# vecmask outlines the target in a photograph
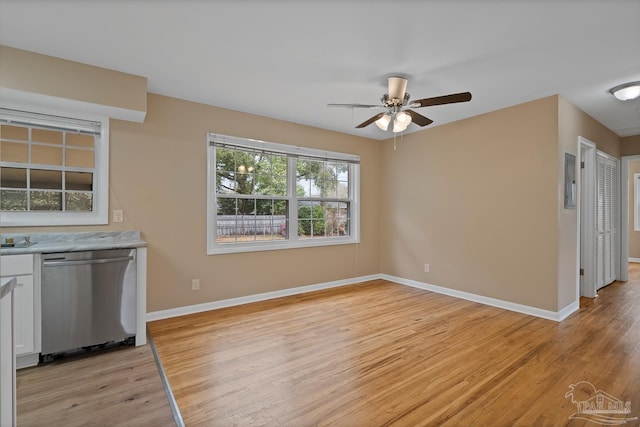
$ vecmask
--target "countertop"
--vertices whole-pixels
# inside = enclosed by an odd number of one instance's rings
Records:
[[[141,238],[139,231],[119,231],[115,232],[80,232],[58,233],[7,233],[0,236],[2,243],[6,242],[6,238],[13,238],[17,245],[16,247],[3,247],[0,251],[1,255],[9,255],[43,253],[77,251],[93,250],[114,249],[137,248],[146,247],[147,243]],[[26,235],[33,244],[29,246],[20,246],[25,240]]]
[[[0,299],[11,292],[17,285],[17,281],[15,277],[6,277],[0,279]]]

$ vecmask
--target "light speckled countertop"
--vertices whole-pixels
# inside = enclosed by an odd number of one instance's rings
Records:
[[[57,233],[7,233],[0,236],[2,243],[6,242],[6,238],[13,238],[17,247],[3,247],[0,253],[4,255],[61,252],[95,250],[129,248],[138,248],[147,246],[146,242],[141,238],[139,231],[119,231],[115,232],[79,232]],[[20,246],[25,240],[26,235],[31,239],[32,246]]]

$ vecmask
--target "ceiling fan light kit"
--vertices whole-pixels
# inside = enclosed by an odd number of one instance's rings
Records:
[[[640,97],[640,81],[628,83],[616,86],[609,91],[613,96],[619,100],[624,101],[632,100],[636,99]]]
[[[401,111],[396,114],[396,116],[394,120],[394,125],[393,132],[395,133],[404,131],[412,121],[412,119],[410,115],[402,111]]]
[[[391,118],[389,114],[382,114],[384,115],[377,120],[376,119],[375,123],[377,127],[384,131],[387,131]]]
[[[402,111],[395,114],[392,120],[392,114],[387,113],[383,114],[380,118],[375,121],[376,126],[382,130],[387,131],[389,124],[393,121],[393,132],[396,133],[404,131],[412,121],[412,119],[410,115]]]
[[[381,99],[381,104],[376,105],[364,104],[328,104],[329,107],[363,108],[374,109],[382,109],[386,111],[374,116],[356,126],[356,128],[362,128],[374,123],[383,131],[387,131],[389,124],[393,123],[392,131],[395,133],[403,132],[412,122],[419,126],[424,127],[434,122],[432,120],[412,110],[415,108],[462,102],[466,102],[471,100],[471,92],[466,92],[430,98],[426,98],[410,102],[410,95],[406,91],[407,83],[407,79],[402,77],[393,76],[388,78],[388,93],[383,95]]]

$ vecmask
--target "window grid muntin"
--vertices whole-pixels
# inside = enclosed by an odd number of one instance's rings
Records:
[[[273,182],[274,172],[274,159],[279,157],[286,161],[286,156],[268,153],[261,151],[249,150],[245,150],[241,148],[233,148],[226,146],[213,146],[215,157],[216,179],[216,195],[234,194],[255,195],[261,195],[279,197],[287,197],[287,191],[286,183],[288,182],[288,166],[285,170],[284,182],[285,182],[284,194],[273,193],[257,193],[255,187],[258,177],[262,175],[269,175],[271,183]],[[252,165],[247,166],[247,162],[238,163],[239,154],[252,155],[250,154],[267,156],[264,160],[267,164],[267,174],[261,172],[256,164],[256,160],[254,157]],[[233,155],[233,170],[220,170],[219,165],[218,150],[222,150],[228,152]],[[238,187],[239,181],[237,177],[252,177],[252,182],[254,186],[251,193],[238,193]],[[229,191],[223,192],[218,192],[218,177],[220,177],[220,186],[225,181],[232,181],[234,184],[234,188],[226,187]],[[226,172],[230,177],[223,176]]]
[[[304,159],[298,158],[296,161],[296,181],[298,185],[301,180],[308,181],[309,188],[308,195],[297,197],[300,198],[315,198],[351,200],[351,195],[350,180],[351,168],[348,162],[335,160],[319,159]],[[317,163],[321,165],[320,179],[308,179],[308,177],[300,172],[299,164],[304,161]],[[322,196],[322,191],[326,192],[327,187],[323,188],[322,183],[329,183],[334,184],[333,188],[335,196],[329,195]],[[346,185],[346,197],[340,197],[340,184]],[[346,171],[338,171],[346,166]],[[331,176],[327,180],[329,172]],[[315,186],[318,190],[313,190]]]
[[[261,250],[261,242],[255,242],[245,249],[239,248],[243,244],[227,246],[219,244],[216,230],[217,202],[218,197],[230,197],[241,196],[237,194],[225,194],[217,192],[217,166],[216,150],[219,148],[280,155],[285,155],[288,159],[287,169],[288,207],[287,241],[275,242],[279,245],[268,245],[263,249],[279,249],[280,244],[282,248],[299,247],[296,242],[305,243],[301,246],[313,246],[329,244],[352,243],[359,241],[358,224],[352,221],[359,218],[359,210],[357,206],[358,190],[358,182],[359,156],[340,153],[330,153],[322,150],[310,149],[260,141],[248,140],[241,138],[221,135],[209,134],[208,139],[211,188],[210,192],[212,204],[209,204],[210,216],[209,222],[212,226],[209,232],[209,254],[250,250]],[[298,224],[298,201],[303,200],[296,195],[296,159],[306,159],[316,161],[325,161],[344,164],[347,168],[348,178],[346,182],[348,187],[348,197],[335,197],[322,199],[323,202],[330,202],[343,203],[345,207],[344,226],[345,234],[341,236],[328,236],[322,239],[298,239],[298,233],[294,231],[293,224]],[[220,142],[218,138],[241,141],[239,144]],[[267,149],[244,145],[254,143],[271,147]],[[246,196],[253,198],[260,197],[256,194]],[[305,198],[305,200],[313,200],[316,198]],[[305,150],[312,154],[305,155]],[[272,150],[273,145],[278,148]]]
[[[289,188],[287,193],[291,196],[287,197],[289,208],[289,218],[285,220],[286,227],[285,231],[287,240],[296,240],[301,239],[350,237],[350,217],[348,212],[350,212],[351,192],[351,184],[347,188],[347,193],[349,197],[345,198],[331,197],[333,198],[305,197],[297,196],[297,193]],[[338,237],[327,233],[326,225],[327,221],[326,209],[325,214],[322,218],[310,218],[310,229],[311,231],[309,236],[299,234],[300,226],[300,220],[297,218],[300,205],[300,201],[313,203],[318,202],[317,206],[323,207],[327,203],[346,204],[346,215],[338,215],[339,220],[344,217],[344,228],[340,228],[340,221],[336,228],[338,229]],[[257,194],[227,193],[218,193],[217,181],[218,169],[217,146],[214,145],[216,172],[216,199],[222,199],[273,200],[285,200],[281,197],[275,196],[266,196]],[[293,182],[293,185],[297,187],[298,176],[297,171],[297,163],[300,157],[289,157],[286,173],[286,179],[287,183]],[[331,163],[335,165],[342,164],[347,166],[347,178],[346,182],[350,183],[351,169],[349,163],[332,160],[320,159],[308,159],[313,161],[320,162],[324,165]],[[220,215],[216,208],[216,244],[243,243],[248,243],[247,239],[240,242],[236,238],[234,242],[222,242],[218,230],[219,229],[217,217]],[[222,148],[234,153],[234,174],[240,166],[237,161],[238,157],[236,152],[245,152],[242,148],[231,149],[231,147],[226,146]],[[324,226],[324,233],[320,235],[316,234],[318,230],[314,230],[314,224],[318,227],[321,222]],[[296,234],[291,232],[291,224],[298,225]],[[292,170],[294,167],[296,171],[296,181],[288,177],[293,175]],[[344,180],[338,180],[336,175],[336,183],[345,182]],[[339,235],[340,229],[344,230],[343,236]],[[246,150],[247,153],[256,152],[255,150]],[[236,206],[236,216],[238,216],[237,211],[237,203]],[[232,172],[227,169],[226,172]],[[244,225],[244,219],[242,221]]]
[[[350,218],[352,191],[350,183],[352,170],[349,163],[337,160],[317,159],[304,159],[304,161],[319,163],[319,180],[312,179],[300,170],[300,166],[309,168],[309,165],[301,164],[301,159],[297,159],[295,163],[296,173],[296,184],[299,185],[301,178],[308,182],[309,188],[304,192],[309,195],[297,196],[298,212],[309,209],[310,217],[298,217],[297,232],[299,239],[350,237]],[[340,183],[346,184],[346,197],[340,197]],[[323,193],[331,192],[330,186],[325,185],[329,183],[333,188],[335,196],[322,196]],[[345,211],[343,216],[341,209]]]
[[[266,163],[266,172],[263,176],[268,176],[270,184],[274,179],[274,158],[279,157],[287,161],[286,156],[226,146],[222,147],[213,145],[212,149],[215,157],[215,179],[216,207],[215,218],[216,244],[221,245],[279,241],[277,230],[281,230],[286,241],[289,231],[288,208],[283,215],[257,215],[257,201],[272,201],[272,208],[276,202],[284,202],[287,207],[289,203],[287,186],[289,171],[287,166],[284,171],[285,175],[284,180],[285,184],[284,195],[272,190],[272,194],[259,194],[265,189],[260,189],[258,178],[262,161]],[[239,213],[238,200],[253,201],[254,214]],[[234,200],[234,214],[220,213],[220,200]],[[239,186],[241,182],[237,177],[244,177],[244,184],[251,177],[250,193],[240,192]],[[230,216],[235,216],[235,233],[232,238],[228,232]],[[221,163],[220,154],[232,157],[232,168],[227,164]],[[265,221],[270,223],[270,233],[266,234]],[[219,189],[219,185],[226,187],[226,190]],[[245,231],[253,229],[252,235]],[[241,156],[249,156],[245,159],[241,160]],[[256,156],[265,156],[257,160]],[[280,228],[284,223],[284,231]],[[254,222],[251,228],[250,222]]]
[[[84,191],[80,193],[91,193],[91,209],[84,211],[71,210],[68,212],[91,212],[95,211],[96,192],[95,183],[97,158],[96,160],[97,145],[100,134],[96,132],[89,132],[58,127],[15,122],[0,118],[0,125],[27,128],[27,140],[7,138],[0,135],[0,142],[7,142],[27,145],[27,163],[0,161],[0,168],[26,169],[26,188],[18,190],[12,187],[0,187],[0,191],[4,193],[8,191],[23,191],[26,195],[26,210],[1,210],[5,212],[22,212],[43,211],[38,209],[33,209],[31,200],[34,193],[43,192],[52,193],[61,192],[60,210],[45,210],[51,212],[67,212],[66,192],[78,193],[78,190],[66,190],[66,172],[90,173],[92,177],[92,191]],[[31,187],[31,170],[54,171],[62,172],[62,190]],[[61,165],[55,165],[39,163],[33,163],[33,146],[59,148],[61,152]],[[89,151],[93,152],[93,168],[67,166],[67,148],[78,150]],[[33,129],[60,132],[62,136],[62,140],[60,144],[48,142],[34,141]],[[91,135],[93,139],[93,147],[87,147],[74,144],[67,144],[67,137],[69,133]]]

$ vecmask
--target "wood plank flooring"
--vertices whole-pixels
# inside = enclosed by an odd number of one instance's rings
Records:
[[[629,282],[609,285],[596,300],[583,299],[580,311],[560,323],[511,312],[380,280],[302,295],[153,322],[149,326],[186,426],[444,426],[529,426],[588,425],[589,421],[568,419],[577,409],[566,395],[570,385],[585,381],[621,400],[631,402],[632,413],[623,417],[640,417],[640,266],[632,264]],[[636,418],[624,425],[640,425]]]
[[[91,354],[91,357],[77,356],[59,360],[36,367],[23,369],[17,372],[17,412],[18,426],[32,427],[43,426],[51,427],[94,426],[104,427],[111,426],[176,426],[149,344],[141,347],[122,347]]]

